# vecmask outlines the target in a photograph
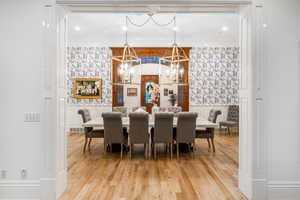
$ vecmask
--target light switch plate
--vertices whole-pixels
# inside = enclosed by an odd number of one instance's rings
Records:
[[[28,112],[24,113],[24,122],[40,122],[40,113],[34,112]]]

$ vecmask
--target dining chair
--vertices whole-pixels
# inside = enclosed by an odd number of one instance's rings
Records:
[[[90,153],[91,151],[90,146],[93,138],[104,138],[104,130],[102,129],[97,129],[95,130],[91,127],[85,127],[84,130],[85,137],[85,141],[83,149],[83,153],[85,153],[87,144],[88,142],[88,149]],[[81,115],[83,123],[85,123],[91,120],[91,116],[89,110],[87,109],[80,109],[79,111],[78,109],[78,114]]]
[[[181,143],[185,143],[189,145],[190,148],[192,144],[194,148],[195,145],[195,137],[196,121],[198,114],[194,112],[179,112],[178,115],[176,132],[176,136],[175,138],[176,142],[177,158],[179,158],[179,144]]]
[[[144,144],[145,158],[147,158],[148,153],[147,151],[149,143],[149,133],[148,129],[149,123],[149,115],[148,113],[138,112],[133,112],[129,113],[129,142],[130,158],[131,160],[132,152],[134,149],[134,144]]]
[[[167,144],[170,154],[171,160],[173,156],[173,122],[174,114],[169,112],[165,112],[163,113],[155,113],[154,118],[154,126],[152,142],[153,146],[152,145],[154,152],[154,159],[156,159],[156,144],[159,143],[163,143]]]
[[[122,116],[121,118],[122,113],[118,112],[107,112],[102,114],[104,125],[104,151],[106,152],[107,143],[108,144],[112,145],[113,144],[121,144],[121,150],[120,155],[121,153],[121,160],[123,156],[123,149],[125,144],[126,146],[127,140],[126,135],[122,126]]]
[[[121,112],[122,113],[122,117],[127,117],[128,115],[128,108],[123,106],[118,106],[120,107],[112,107],[112,112]]]
[[[230,105],[228,108],[227,119],[224,121],[220,121],[219,124],[220,128],[224,126],[225,126],[228,134],[230,135],[230,128],[235,127],[239,127],[239,106],[237,105]]]
[[[178,106],[170,106],[172,107],[167,107],[167,112],[171,112],[174,113],[174,116],[177,116],[179,112],[182,112],[182,107]]]
[[[207,139],[209,150],[211,147],[211,144],[213,149],[213,152],[215,152],[214,137],[214,128],[208,128],[204,129],[196,129],[196,138],[202,138]],[[223,113],[219,110],[211,109],[209,113],[208,120],[209,121],[213,123],[216,123],[217,119],[218,116],[222,114]],[[210,145],[210,140],[211,142],[212,144],[211,143]]]
[[[147,111],[146,107],[144,106],[134,106],[136,107],[132,107],[132,112],[135,112],[139,109],[143,109],[141,110]]]

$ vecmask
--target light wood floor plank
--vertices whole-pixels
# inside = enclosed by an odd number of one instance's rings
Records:
[[[151,200],[155,199],[172,200],[176,199],[181,200],[197,199],[202,200],[231,200],[246,199],[238,190],[237,174],[238,172],[238,136],[234,135],[226,135],[223,133],[217,133],[215,138],[216,154],[208,150],[207,141],[199,139],[196,143],[196,150],[194,158],[192,153],[181,153],[179,161],[174,157],[172,161],[162,145],[158,147],[157,160],[144,160],[143,146],[136,146],[132,161],[125,152],[123,160],[120,160],[120,153],[109,153],[105,155],[103,151],[103,139],[94,139],[92,143],[91,153],[82,154],[82,149],[84,142],[84,136],[81,134],[71,134],[68,138],[68,184],[67,189],[59,200],[68,200],[72,199],[81,200],[99,200],[103,199],[124,200]]]

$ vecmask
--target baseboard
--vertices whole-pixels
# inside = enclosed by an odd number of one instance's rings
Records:
[[[252,200],[267,200],[267,183],[266,179],[253,179],[253,183],[252,188],[253,192],[252,193]]]
[[[41,187],[40,192],[41,200],[55,200],[56,198],[56,179],[54,178],[44,178],[42,179],[41,180]]]
[[[57,199],[62,195],[65,190],[67,186],[67,169],[63,169],[65,170],[61,170],[57,175],[56,184],[56,197]]]
[[[37,200],[41,199],[40,196],[40,181],[26,181],[18,180],[16,181],[0,181],[0,199],[3,200],[11,199],[20,200]]]
[[[300,182],[298,181],[271,181],[269,182],[268,183],[268,200],[298,200],[300,197]]]
[[[250,176],[245,172],[241,170],[239,170],[239,188],[240,190],[243,194],[244,195],[249,199],[252,199],[252,180]]]

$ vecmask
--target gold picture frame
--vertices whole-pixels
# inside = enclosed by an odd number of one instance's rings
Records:
[[[73,81],[73,97],[79,99],[97,99],[102,98],[102,79],[98,78],[75,78]]]

